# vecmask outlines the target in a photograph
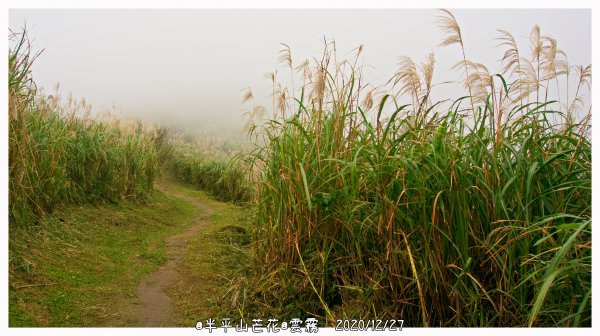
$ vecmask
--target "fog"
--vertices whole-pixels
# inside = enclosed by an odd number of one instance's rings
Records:
[[[305,59],[318,56],[323,51],[323,38],[335,39],[340,57],[363,43],[366,78],[375,84],[384,84],[396,69],[399,56],[409,56],[420,64],[431,50],[435,53],[436,65],[433,83],[460,79],[460,71],[450,69],[462,56],[459,46],[437,47],[443,37],[436,24],[437,10],[382,9],[364,10],[215,10],[203,9],[167,10],[117,9],[28,9],[9,11],[9,27],[17,32],[26,22],[34,50],[45,50],[32,66],[35,82],[49,93],[58,81],[63,96],[70,92],[76,97],[85,97],[96,110],[116,105],[118,111],[150,120],[169,120],[189,126],[210,124],[240,126],[243,122],[242,89],[252,87],[258,103],[269,107],[271,87],[264,74],[276,70],[286,72],[286,67],[278,63],[278,52],[284,42],[291,47],[293,61],[298,64]],[[571,64],[586,65],[591,63],[591,10],[500,10],[452,10],[461,27],[468,59],[487,65],[491,73],[497,72],[503,51],[497,47],[497,28],[508,30],[516,37],[523,53],[528,52],[528,35],[534,24],[539,24],[543,35],[551,35],[558,40],[558,48],[565,51]]]

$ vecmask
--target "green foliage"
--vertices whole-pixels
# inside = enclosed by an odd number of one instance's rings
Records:
[[[249,202],[251,193],[245,173],[238,161],[232,159],[228,162],[203,153],[190,144],[180,143],[173,146],[173,153],[167,166],[170,171],[180,180],[207,192],[217,199],[224,201],[229,201],[239,203]]]
[[[122,202],[118,205],[109,204],[99,205],[84,204],[56,210],[37,225],[11,228],[9,246],[9,311],[8,322],[11,327],[122,327],[131,325],[131,300],[136,297],[139,282],[164,264],[167,258],[166,238],[182,231],[196,218],[198,211],[195,206],[162,192],[154,192],[145,206],[135,202]]]
[[[292,303],[300,297],[305,308],[313,304],[311,314],[325,317],[330,323],[337,318],[403,318],[411,326],[590,326],[591,320],[591,169],[590,113],[577,121],[574,112],[551,100],[530,102],[530,96],[548,95],[548,86],[522,92],[524,85],[508,84],[502,75],[492,76],[464,59],[467,76],[464,81],[472,95],[457,100],[444,111],[429,100],[430,87],[425,64],[422,79],[410,60],[395,78],[404,85],[401,92],[412,96],[412,105],[399,105],[400,95],[384,95],[378,104],[360,102],[360,95],[369,92],[357,60],[339,60],[328,44],[320,62],[316,64],[292,111],[275,101],[281,115],[254,129],[256,137],[266,139],[251,153],[258,176],[256,193],[258,214],[253,246],[255,267],[272,289],[300,278],[305,285],[296,287],[294,298],[272,298],[274,306]],[[278,282],[273,284],[272,274],[278,274]]]
[[[140,128],[128,130],[118,125],[91,119],[77,113],[90,109],[85,101],[75,102],[71,99],[67,105],[61,105],[60,98],[37,94],[35,84],[30,75],[30,68],[33,61],[25,31],[11,36],[15,44],[9,51],[9,218],[11,225],[29,225],[62,204],[101,201],[119,202],[122,198],[135,199],[146,199],[153,188],[153,182],[158,170],[158,156],[154,137]]]

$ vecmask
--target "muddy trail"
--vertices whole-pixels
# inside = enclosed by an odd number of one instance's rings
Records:
[[[178,191],[171,185],[167,183],[161,183],[156,187],[164,193],[183,200],[199,208],[200,212],[189,227],[183,232],[166,239],[167,262],[155,272],[141,281],[137,289],[138,297],[132,310],[132,316],[130,320],[135,327],[175,327],[177,323],[176,309],[172,300],[167,294],[167,290],[173,286],[180,277],[181,267],[185,267],[184,263],[187,253],[188,243],[191,238],[197,235],[209,226],[214,209],[208,204],[199,199]]]

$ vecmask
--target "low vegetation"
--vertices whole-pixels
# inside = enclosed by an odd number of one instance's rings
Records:
[[[245,206],[219,202],[215,200],[206,193],[182,185],[176,186],[176,191],[202,201],[214,210],[210,223],[196,236],[190,239],[185,264],[190,266],[180,269],[181,276],[170,293],[175,299],[177,307],[181,312],[177,324],[186,327],[194,326],[197,321],[205,321],[210,318],[216,319],[220,323],[219,318],[230,317],[232,321],[239,317],[239,312],[231,301],[223,299],[231,296],[235,303],[246,299],[242,296],[251,294],[240,291],[242,282],[247,278],[251,271],[249,261],[249,254],[250,250],[252,217],[253,208]],[[259,310],[252,313],[257,314]]]
[[[131,320],[133,306],[127,304],[137,298],[137,288],[140,281],[164,264],[167,258],[165,243],[166,238],[182,231],[187,227],[198,212],[197,208],[186,202],[160,192],[154,192],[144,206],[136,202],[123,202],[119,205],[107,204],[96,206],[88,204],[67,207],[54,212],[38,225],[25,227],[11,228],[9,240],[9,326],[14,327],[108,327],[129,326],[136,322]]]

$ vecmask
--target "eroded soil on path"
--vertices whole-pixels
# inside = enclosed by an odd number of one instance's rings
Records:
[[[176,307],[166,292],[179,280],[181,267],[185,267],[184,263],[187,253],[188,243],[191,238],[197,235],[210,224],[211,216],[214,211],[210,205],[196,198],[176,190],[172,185],[164,183],[157,186],[162,192],[184,200],[198,207],[200,212],[191,225],[182,233],[170,237],[166,240],[167,262],[154,273],[142,280],[137,289],[138,298],[134,306],[133,315],[134,326],[143,327],[175,327],[177,323],[177,316]]]

